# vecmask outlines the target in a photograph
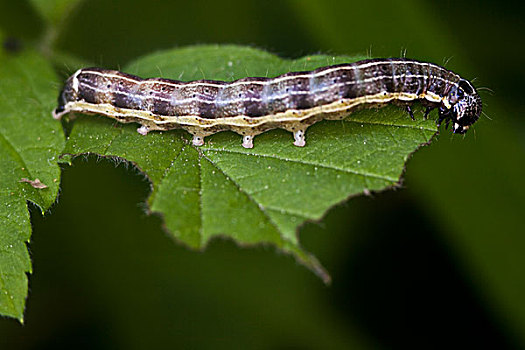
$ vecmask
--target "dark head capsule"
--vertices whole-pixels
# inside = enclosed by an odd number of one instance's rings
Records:
[[[478,120],[482,112],[482,102],[480,97],[471,83],[461,78],[457,86],[452,87],[447,95],[450,106],[449,108],[443,105],[439,108],[439,118],[440,122],[445,120],[452,123],[453,133],[465,134],[469,127]]]

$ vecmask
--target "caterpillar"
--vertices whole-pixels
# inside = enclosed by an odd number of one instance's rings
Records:
[[[355,109],[370,106],[381,106],[392,102],[406,106],[410,116],[414,119],[410,105],[419,100],[426,107],[425,118],[432,109],[439,108],[438,126],[444,121],[452,124],[452,132],[463,134],[477,121],[482,111],[482,101],[473,85],[453,72],[435,64],[402,58],[370,59],[348,64],[341,64],[319,68],[312,71],[287,73],[273,78],[249,77],[230,82],[207,80],[185,82],[160,78],[143,79],[136,76],[117,71],[98,68],[86,68],[76,71],[66,82],[58,100],[58,107],[52,112],[54,119],[59,119],[65,114],[72,112],[103,115],[124,123],[136,122],[141,125],[137,130],[142,136],[153,130],[185,129],[193,135],[192,143],[196,146],[203,146],[205,137],[223,130],[231,130],[243,136],[242,147],[253,148],[253,137],[270,129],[281,128],[293,133],[295,146],[306,146],[305,133],[309,126],[323,119],[333,120],[342,119]]]

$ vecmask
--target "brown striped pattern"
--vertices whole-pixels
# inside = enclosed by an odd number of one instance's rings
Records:
[[[282,128],[294,132],[296,146],[305,146],[304,133],[308,126],[322,119],[340,119],[357,107],[379,105],[394,102],[409,104],[417,100],[421,101],[430,108],[439,107],[439,121],[452,122],[454,132],[463,133],[478,119],[481,112],[481,100],[471,83],[452,72],[434,64],[405,59],[394,58],[359,61],[355,63],[324,67],[308,72],[292,72],[273,78],[245,78],[231,82],[204,80],[185,82],[158,78],[144,79],[121,72],[96,68],[81,69],[68,79],[59,98],[59,106],[53,113],[56,119],[69,112],[95,113],[114,118],[122,122],[139,122],[142,126],[137,130],[142,134],[155,130],[186,129],[194,135],[194,145],[202,145],[204,137],[222,130],[233,130],[244,136],[243,147],[253,147],[252,137],[269,129]]]

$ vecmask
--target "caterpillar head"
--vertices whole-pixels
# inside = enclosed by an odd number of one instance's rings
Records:
[[[452,122],[452,129],[454,133],[465,134],[469,127],[479,119],[482,111],[482,102],[480,97],[471,83],[461,78],[457,86],[452,87],[447,96],[447,100],[450,107],[442,105],[439,110],[439,121],[447,120]]]

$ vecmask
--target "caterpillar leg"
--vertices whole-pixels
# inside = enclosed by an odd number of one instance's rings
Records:
[[[59,108],[53,110],[52,115],[54,119],[59,120],[61,119],[63,115],[68,113],[70,111],[66,110],[59,110]]]
[[[147,135],[150,130],[147,126],[142,125],[142,126],[137,129],[137,132],[142,135]]]
[[[192,144],[195,146],[200,146],[204,145],[204,137],[196,135],[193,135]]]
[[[407,105],[406,108],[406,110],[409,114],[412,120],[415,121],[415,119],[414,114],[410,105]]]
[[[429,114],[434,108],[429,106],[428,108],[427,106],[424,114],[424,117],[423,117],[425,121],[427,119]]]
[[[303,147],[306,145],[305,136],[305,130],[298,130],[293,133],[294,135],[294,145],[299,147]]]
[[[244,136],[243,137],[243,141],[242,146],[245,148],[249,149],[253,148],[253,136],[251,135],[246,135]]]

